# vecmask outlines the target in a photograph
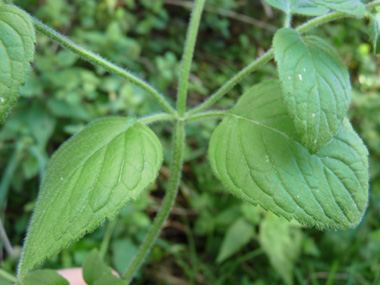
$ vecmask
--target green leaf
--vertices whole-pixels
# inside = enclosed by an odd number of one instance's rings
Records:
[[[53,256],[73,241],[77,240],[88,232],[92,232],[105,218],[111,219],[131,200],[137,199],[143,190],[147,188],[156,178],[163,159],[162,147],[157,137],[148,127],[130,118],[109,117],[95,121],[64,144],[59,149],[52,157],[44,178],[36,207],[28,232],[20,264],[19,276],[21,280],[26,272],[45,259]]]
[[[317,16],[322,15],[328,12],[329,10],[328,8],[324,7],[312,2],[312,0],[265,0],[268,4],[276,8],[281,10],[286,14],[300,14],[310,16]]]
[[[268,215],[261,225],[260,230],[259,241],[261,246],[267,255],[273,267],[279,274],[286,284],[293,284],[293,273],[295,264],[299,257],[302,243],[302,232],[299,226],[292,224],[281,218],[272,215]]]
[[[17,101],[19,94],[19,88],[23,85],[30,70],[30,64],[33,60],[34,54],[35,35],[34,28],[29,15],[18,8],[14,6],[4,4],[0,4],[0,42],[2,43],[0,46],[0,122],[4,122],[10,111]]]
[[[38,270],[28,273],[25,277],[23,283],[25,285],[69,285],[69,282],[54,270],[45,269],[43,270]]]
[[[302,38],[298,32],[292,29],[284,28],[277,32],[274,38],[275,58],[278,63],[279,75],[282,83],[284,100],[287,104],[290,115],[294,119],[297,130],[302,134],[302,139],[306,147],[313,153],[317,152],[328,143],[339,129],[345,116],[346,116],[351,99],[351,89],[348,71],[343,62],[338,55],[330,45],[321,39],[313,36]]]
[[[317,4],[321,6],[324,6],[328,8],[336,11],[345,13],[353,15],[360,18],[364,16],[366,9],[363,3],[359,0],[310,0]]]
[[[244,218],[240,218],[235,221],[229,228],[227,231],[217,257],[217,264],[222,262],[241,250],[253,237],[255,233],[253,227],[250,223],[246,222]]]
[[[380,52],[380,45],[379,41],[380,41],[379,37],[380,33],[380,13],[378,13],[374,15],[372,13],[370,16],[369,29],[369,33],[370,39],[373,45],[375,54],[379,54]]]
[[[344,121],[341,128],[331,142],[316,154],[312,154],[304,147],[291,119],[283,103],[280,82],[272,81],[256,85],[245,94],[231,112],[217,128],[212,136],[209,149],[209,153],[211,164],[216,175],[233,194],[255,205],[259,205],[266,209],[289,220],[294,219],[302,224],[319,228],[345,229],[357,226],[360,222],[367,207],[368,195],[368,152],[362,141],[352,128],[348,120]]]
[[[83,265],[83,278],[88,285],[102,285],[102,284],[106,285],[110,284],[117,285],[127,284],[121,280],[114,275],[113,274],[110,267],[107,266],[101,259],[99,253],[95,248],[88,256],[85,261]]]
[[[125,275],[126,271],[133,259],[137,253],[139,248],[134,244],[132,240],[128,238],[129,239],[117,240],[113,241],[112,244],[112,249],[113,255],[112,257],[113,265],[120,275]]]

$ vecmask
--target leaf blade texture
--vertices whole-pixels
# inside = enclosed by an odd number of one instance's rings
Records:
[[[359,224],[366,210],[368,198],[368,152],[362,141],[346,119],[332,141],[316,154],[312,154],[304,147],[284,104],[283,105],[280,82],[275,81],[262,83],[253,87],[243,96],[227,118],[218,126],[212,136],[209,149],[210,162],[216,175],[234,195],[254,205],[259,205],[265,209],[289,220],[294,219],[305,226],[315,226],[320,229],[328,228],[337,229],[353,228]]]
[[[20,9],[12,5],[0,4],[0,40],[2,44],[0,46],[0,122],[4,123],[10,111],[16,103],[19,96],[19,88],[23,85],[30,70],[30,64],[33,60],[34,56],[34,44],[36,40],[34,28],[29,15]]]
[[[284,100],[287,104],[290,115],[294,119],[297,130],[302,134],[303,141],[310,152],[315,153],[317,152],[328,143],[339,129],[343,120],[347,113],[351,99],[351,88],[349,76],[347,69],[339,56],[330,45],[321,39],[313,36],[302,38],[298,32],[289,28],[283,28],[277,32],[274,38],[275,58],[278,64],[278,68],[280,79],[282,83]]]
[[[131,200],[135,200],[157,177],[163,158],[162,147],[157,137],[148,127],[130,118],[109,117],[97,120],[90,124],[83,130],[62,145],[52,157],[41,186],[38,200],[27,235],[19,268],[20,280],[27,271],[45,259],[54,255],[73,241],[78,239],[88,232],[92,232],[105,218],[111,219]]]
[[[286,14],[299,14],[309,16],[317,16],[322,15],[328,12],[329,10],[328,8],[315,3],[311,0],[264,0],[270,5],[276,8],[281,10]]]
[[[349,14],[353,15],[360,18],[364,16],[366,9],[363,3],[359,0],[310,0],[317,4],[322,6],[322,5],[332,10]]]

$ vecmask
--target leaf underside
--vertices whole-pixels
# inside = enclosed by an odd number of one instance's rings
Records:
[[[363,3],[359,0],[310,0],[317,4],[321,6],[324,6],[328,8],[336,11],[354,15],[354,16],[359,17],[359,18],[364,16],[366,9]]]
[[[157,177],[163,158],[161,145],[157,137],[149,128],[133,119],[127,118],[110,117],[104,119],[96,120],[60,147],[52,157],[42,183],[38,200],[27,235],[19,268],[19,276],[21,280],[25,273],[46,258],[52,257],[72,242],[77,240],[88,232],[92,232],[105,218],[111,219],[131,200],[137,199],[143,190],[147,188]]]
[[[227,118],[219,125],[213,134],[210,143],[209,154],[212,167],[217,176],[233,194],[255,205],[259,205],[266,209],[289,220],[294,219],[304,225],[320,228],[345,229],[357,226],[360,222],[367,207],[368,195],[368,152],[360,138],[353,130],[348,120],[344,121],[340,129],[331,142],[316,154],[312,154],[304,147],[285,106],[283,103],[280,82],[274,81],[260,84],[252,88],[243,96]]]
[[[35,31],[29,15],[18,8],[10,5],[0,4],[0,122],[3,123],[7,117],[10,111],[17,101],[19,94],[19,88],[23,85],[30,70],[30,64],[33,60],[34,55]]]
[[[302,135],[303,142],[310,152],[315,153],[321,149],[329,142],[339,129],[345,116],[346,116],[351,100],[351,88],[348,71],[343,62],[331,46],[321,39],[313,36],[302,38],[298,32],[292,29],[285,28],[278,31],[274,37],[275,57],[278,64],[279,75],[282,83],[284,99],[287,104],[289,112],[295,123],[297,129]]]
[[[329,9],[323,6],[321,6],[315,3],[310,0],[265,0],[268,4],[276,8],[281,10],[286,14],[298,14],[310,16],[317,16],[322,15],[328,12],[330,10]]]

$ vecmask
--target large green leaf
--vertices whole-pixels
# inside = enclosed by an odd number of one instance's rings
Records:
[[[354,16],[359,17],[363,17],[365,13],[366,10],[364,4],[359,0],[310,0],[317,4],[321,6],[324,6],[331,9],[336,11],[354,15]]]
[[[377,14],[370,14],[369,30],[369,34],[371,41],[373,45],[375,54],[379,54],[380,52],[380,13],[375,13]]]
[[[286,284],[293,284],[293,276],[295,264],[299,257],[302,243],[302,232],[299,225],[287,222],[281,218],[275,216],[269,213],[260,226],[259,242],[269,259],[272,265],[279,274]]]
[[[24,84],[27,75],[30,70],[30,64],[33,60],[34,52],[35,35],[34,28],[29,15],[24,12],[15,6],[0,4],[0,91],[0,122],[4,122],[11,109],[15,104],[19,96],[19,87]]]
[[[149,128],[133,119],[127,118],[110,117],[98,120],[92,123],[68,141],[53,155],[43,180],[37,204],[28,232],[19,268],[19,276],[21,280],[27,271],[46,258],[54,255],[73,241],[79,240],[86,232],[91,232],[106,218],[111,219],[131,200],[137,199],[143,190],[147,188],[156,178],[163,159],[162,147],[157,137]]]
[[[283,88],[283,95],[290,114],[294,119],[297,130],[302,134],[303,141],[310,152],[315,153],[317,152],[328,143],[339,129],[345,116],[346,116],[351,99],[351,89],[348,71],[343,62],[338,55],[330,45],[321,39],[313,36],[302,38],[298,32],[292,29],[285,28],[278,31],[274,37],[275,57],[278,64],[279,73]]]
[[[329,9],[324,6],[321,6],[315,3],[310,0],[265,0],[265,2],[276,8],[281,10],[287,14],[299,14],[311,16],[315,16],[322,15],[328,12]]]
[[[316,154],[312,154],[304,147],[291,119],[283,103],[280,83],[275,81],[260,84],[252,88],[241,98],[236,106],[218,127],[213,134],[210,143],[209,154],[212,167],[217,176],[233,194],[255,205],[259,204],[265,209],[270,211],[289,220],[294,218],[302,224],[321,228],[343,229],[355,227],[359,224],[367,207],[368,195],[368,152],[362,141],[353,130],[348,120],[344,121],[342,126],[331,142]]]

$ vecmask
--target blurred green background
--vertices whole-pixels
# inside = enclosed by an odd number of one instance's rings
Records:
[[[216,119],[188,124],[184,171],[179,195],[171,215],[166,223],[159,239],[133,284],[302,284],[380,284],[380,78],[379,59],[373,55],[367,33],[367,21],[350,19],[336,22],[313,31],[335,46],[349,68],[354,90],[350,118],[370,150],[371,193],[368,211],[358,229],[336,232],[302,228],[296,222],[289,223],[235,198],[217,181],[211,170],[206,153],[211,133],[219,123]],[[44,36],[38,35],[37,53],[32,73],[22,90],[19,102],[6,123],[0,130],[0,190],[1,220],[10,243],[2,243],[3,249],[0,253],[1,268],[11,273],[15,272],[27,226],[36,200],[39,185],[50,156],[63,142],[95,118],[111,115],[138,117],[162,111],[152,98],[139,88],[86,62],[55,44]],[[181,0],[16,0],[15,3],[39,19],[93,51],[127,68],[148,81],[174,101],[182,50],[189,16],[189,2]],[[201,102],[233,75],[270,47],[274,31],[281,26],[281,14],[256,0],[208,0],[201,28],[191,75],[189,105],[193,106]],[[98,248],[105,254],[105,261],[120,273],[124,273],[158,210],[166,188],[168,172],[171,123],[164,122],[152,125],[165,148],[165,162],[157,181],[136,203],[128,205],[113,222],[106,221],[102,226],[45,263],[44,267],[57,269],[80,266],[91,249]],[[273,61],[245,79],[214,108],[229,108],[244,91],[255,83],[277,77],[275,66]],[[295,17],[294,25],[301,23],[307,18]]]

